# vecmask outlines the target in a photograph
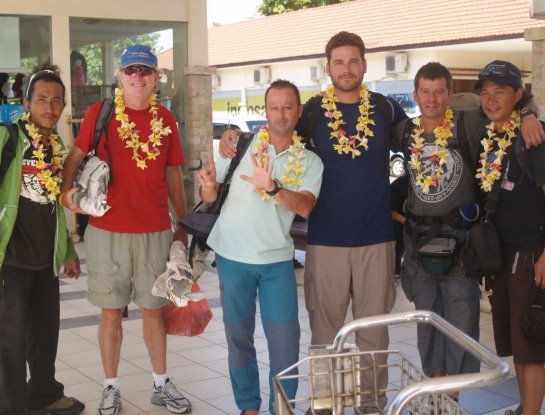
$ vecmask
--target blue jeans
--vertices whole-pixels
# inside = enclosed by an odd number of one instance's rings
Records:
[[[298,361],[299,353],[300,330],[298,316],[297,288],[292,261],[260,265],[246,264],[226,259],[216,254],[216,261],[220,282],[221,299],[223,310],[223,318],[228,346],[228,362],[232,387],[236,404],[239,409],[260,409],[261,402],[258,369],[254,339],[256,308],[256,297],[259,300],[261,319],[268,345],[270,366],[269,377],[270,396],[269,409],[273,415],[274,390],[272,380],[275,375]],[[297,386],[296,379],[282,383],[289,399],[295,397]]]

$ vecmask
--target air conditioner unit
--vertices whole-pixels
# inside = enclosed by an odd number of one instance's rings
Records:
[[[386,55],[386,59],[385,63],[386,69],[385,68],[386,73],[397,73],[406,72],[408,64],[407,59],[407,53],[394,53],[396,54]]]
[[[212,74],[211,79],[211,83],[213,88],[216,88],[220,86],[220,84],[221,80],[219,75],[217,74]]]
[[[545,1],[543,0],[530,0],[530,17],[533,18],[545,19]]]
[[[265,84],[269,82],[270,80],[270,68],[266,67],[262,67],[264,68],[255,69],[254,72],[254,84]]]
[[[321,80],[324,78],[325,74],[324,67],[322,66],[311,66],[310,69],[310,76],[311,80]]]

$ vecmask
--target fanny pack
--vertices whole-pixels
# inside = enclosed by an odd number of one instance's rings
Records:
[[[424,245],[418,249],[418,260],[426,272],[435,275],[444,275],[448,273],[454,264],[457,252],[457,240],[453,237],[435,237],[437,238],[432,238]]]

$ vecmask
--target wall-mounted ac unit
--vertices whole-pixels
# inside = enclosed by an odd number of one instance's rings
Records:
[[[211,83],[213,88],[215,88],[219,87],[221,83],[221,79],[219,75],[220,74],[212,74],[211,79]]]
[[[324,67],[320,65],[321,66],[310,66],[310,76],[311,80],[316,81],[322,80],[325,76],[325,74]]]
[[[270,68],[268,67],[262,67],[264,68],[255,69],[254,72],[254,84],[265,84],[269,82],[270,82]]]
[[[545,1],[543,0],[530,0],[530,17],[534,18],[545,19]]]
[[[386,73],[399,73],[407,71],[408,62],[406,53],[393,53],[395,54],[386,55],[385,68]]]

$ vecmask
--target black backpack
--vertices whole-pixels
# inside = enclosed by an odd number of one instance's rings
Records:
[[[0,127],[6,127],[9,133],[9,137],[3,149],[2,150],[2,154],[0,162],[0,187],[2,186],[4,178],[15,156],[16,152],[16,147],[18,139],[18,129],[16,124],[10,123],[4,123],[0,123]]]

